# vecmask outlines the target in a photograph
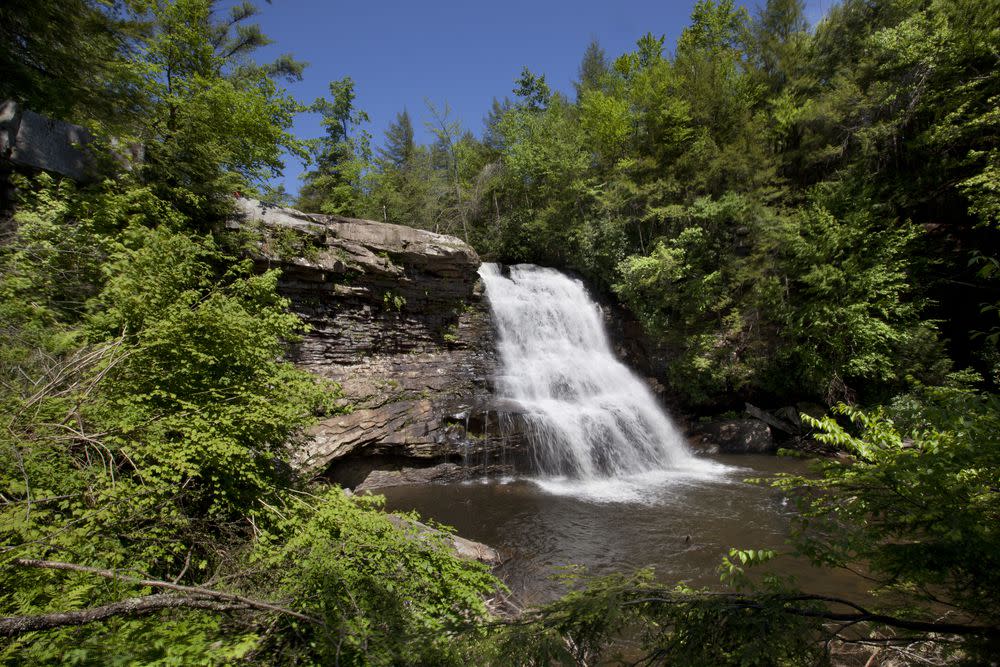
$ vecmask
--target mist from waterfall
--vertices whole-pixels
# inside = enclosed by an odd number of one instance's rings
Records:
[[[643,382],[615,357],[608,340],[600,311],[581,283],[553,269],[529,265],[515,265],[504,271],[496,264],[483,264],[480,270],[498,333],[501,371],[496,381],[496,394],[519,405],[529,426],[530,447],[541,477],[601,488],[616,480],[632,480],[669,471],[707,471],[713,464],[694,458],[687,447],[683,437]]]

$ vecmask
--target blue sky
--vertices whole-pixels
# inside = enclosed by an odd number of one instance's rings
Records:
[[[376,1],[273,0],[272,4],[260,3],[259,21],[263,30],[276,43],[259,52],[261,60],[287,51],[310,63],[303,81],[286,86],[296,98],[307,102],[328,93],[328,82],[349,75],[354,79],[358,106],[370,115],[369,131],[376,146],[382,142],[385,129],[401,109],[408,109],[421,142],[429,140],[423,123],[431,119],[424,99],[442,107],[446,101],[461,124],[479,135],[493,98],[511,94],[514,82],[524,65],[545,76],[551,87],[571,94],[581,56],[591,38],[597,38],[611,59],[633,48],[637,39],[647,32],[665,36],[670,49],[688,21],[695,0],[507,0],[501,3],[450,0],[422,2]],[[322,135],[318,115],[302,114],[295,123],[294,133],[303,138]],[[289,192],[298,192],[302,164],[288,159],[283,180]],[[819,18],[833,0],[807,0],[807,13],[812,23]]]

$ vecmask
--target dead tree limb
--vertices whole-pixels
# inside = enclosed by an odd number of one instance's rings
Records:
[[[57,612],[36,615],[5,617],[0,617],[0,636],[13,637],[30,632],[46,630],[69,626],[77,626],[104,620],[116,616],[138,617],[166,609],[176,608],[205,609],[215,611],[229,611],[249,608],[242,604],[220,602],[214,600],[164,594],[151,595],[129,598],[105,605],[75,611]]]
[[[58,570],[71,571],[90,574],[147,587],[172,590],[186,595],[192,599],[200,598],[220,601],[260,610],[271,611],[290,616],[312,623],[320,623],[317,619],[272,603],[256,600],[242,596],[197,586],[188,586],[165,581],[134,577],[116,571],[63,562],[17,558],[11,561],[19,566]]]

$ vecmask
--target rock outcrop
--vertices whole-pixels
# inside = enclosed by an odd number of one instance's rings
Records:
[[[731,454],[743,454],[772,453],[777,447],[770,428],[766,423],[757,419],[735,419],[707,424],[700,427],[693,433],[693,444],[699,449]]]
[[[254,257],[261,270],[273,266],[283,270],[278,289],[310,327],[291,358],[303,368],[341,384],[344,403],[354,406],[351,412],[327,418],[310,430],[308,444],[295,454],[295,462],[302,471],[321,474],[335,462],[354,477],[361,459],[375,467],[389,460],[383,480],[421,478],[420,474],[390,475],[404,468],[486,458],[503,443],[490,387],[496,363],[490,314],[476,273],[481,261],[473,249],[457,238],[402,226],[334,216],[307,214],[239,198],[239,216],[229,227],[249,233],[257,246]]]
[[[93,160],[84,148],[92,140],[91,135],[82,127],[62,121],[50,119],[28,110],[23,109],[13,101],[0,102],[0,157],[19,167],[50,172],[81,181],[91,176]]]
[[[0,101],[0,165],[8,165],[29,173],[42,171],[82,182],[93,180],[104,173],[98,167],[98,161],[89,149],[95,139],[85,127],[63,121],[49,118],[22,107],[12,100]],[[139,144],[125,144],[112,137],[109,141],[112,148],[110,156],[113,160],[110,165],[127,170],[144,159],[144,148]]]
[[[445,534],[438,530],[411,518],[394,514],[388,514],[387,517],[392,524],[406,532],[413,540],[433,540],[440,539],[444,536],[445,545],[449,548],[460,558],[467,560],[474,560],[492,566],[499,566],[503,561],[499,552],[490,546],[451,534]]]

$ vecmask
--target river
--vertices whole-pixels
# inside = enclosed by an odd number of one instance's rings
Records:
[[[730,548],[769,548],[786,553],[793,510],[788,499],[771,489],[743,481],[748,478],[805,470],[804,461],[765,455],[716,456],[707,459],[718,466],[712,474],[684,474],[654,478],[615,488],[546,479],[472,480],[463,483],[397,487],[380,490],[391,510],[412,510],[454,528],[459,535],[497,547],[506,562],[497,571],[523,605],[547,602],[565,589],[557,576],[565,566],[582,565],[592,574],[628,573],[644,567],[653,567],[658,581],[710,587],[720,586],[718,567]],[[814,593],[862,595],[864,581],[846,572],[816,569],[800,558],[783,557],[775,561],[770,570],[795,577],[804,589]]]
[[[548,600],[563,590],[555,576],[566,566],[583,566],[592,574],[624,573],[651,566],[661,581],[699,586],[719,585],[719,563],[730,547],[785,550],[793,513],[788,500],[769,488],[744,481],[781,472],[804,473],[803,461],[771,456],[698,456],[688,448],[685,438],[644,383],[615,356],[604,328],[602,313],[581,282],[552,269],[527,265],[508,267],[485,263],[480,270],[497,332],[500,364],[495,381],[497,396],[508,404],[516,404],[529,441],[530,463],[527,471],[511,479],[479,479],[471,468],[469,481],[459,484],[401,487],[383,490],[389,509],[412,510],[456,529],[458,534],[499,548],[506,561],[499,573],[525,605]],[[857,592],[862,586],[855,578],[816,571],[801,559],[783,558],[771,567],[798,578],[806,589],[820,593]]]

